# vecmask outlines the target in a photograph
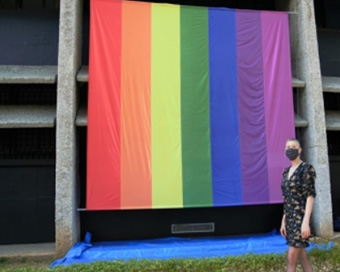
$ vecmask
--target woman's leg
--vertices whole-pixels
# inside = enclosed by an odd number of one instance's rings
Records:
[[[299,257],[300,249],[301,248],[295,248],[290,246],[288,250],[287,257],[287,272],[295,272],[296,270],[297,261]]]
[[[312,267],[310,263],[309,262],[306,250],[303,248],[301,248],[299,252],[299,254],[298,258],[302,266],[304,272],[312,272]]]

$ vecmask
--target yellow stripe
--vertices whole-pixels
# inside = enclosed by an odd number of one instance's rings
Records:
[[[177,207],[183,207],[182,171],[181,148],[180,89],[180,7],[175,5],[152,4],[151,55],[151,123],[152,167],[152,208]]]

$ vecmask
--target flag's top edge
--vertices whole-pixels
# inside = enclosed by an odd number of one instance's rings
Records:
[[[90,1],[101,2],[117,2],[130,3],[144,5],[152,5],[173,6],[182,6],[180,7],[185,8],[187,7],[193,9],[202,9],[226,11],[241,13],[245,12],[248,13],[252,12],[257,13],[271,13],[284,14],[288,14],[288,12],[286,11],[266,10],[262,10],[242,9],[236,9],[225,7],[219,7],[201,6],[185,5],[181,4],[163,3],[148,2],[131,0],[92,0]]]

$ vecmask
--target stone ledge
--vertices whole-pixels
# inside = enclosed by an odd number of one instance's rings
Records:
[[[0,128],[32,128],[53,127],[55,126],[56,116],[56,106],[47,106],[33,105],[29,106],[17,105],[0,105]]]
[[[0,245],[0,257],[4,258],[19,257],[42,257],[47,256],[54,257],[55,251],[55,243],[41,243],[37,244],[22,244],[4,245]]]
[[[306,84],[305,82],[297,78],[293,77],[292,80],[292,87],[297,88],[305,88]]]
[[[78,72],[77,75],[77,81],[80,82],[88,82],[88,66],[82,66]],[[296,88],[304,88],[306,86],[305,82],[297,78],[293,77],[292,80],[292,86]]]
[[[86,105],[81,105],[79,109],[78,113],[76,117],[76,126],[82,127],[87,126],[87,110]],[[297,114],[295,114],[295,127],[307,127],[308,125],[308,121],[304,119],[300,116]]]
[[[0,65],[0,84],[31,84],[29,83],[37,84],[52,84],[56,83],[57,77],[57,66],[31,66],[9,65]]]
[[[80,82],[88,82],[88,66],[82,66],[78,72],[77,75],[77,81]]]
[[[322,77],[322,81],[323,91],[326,92],[340,93],[340,77]]]
[[[331,237],[327,238],[322,237],[318,236],[311,237],[310,240],[313,243],[317,244],[321,244],[330,243],[328,242],[332,241],[336,243],[339,243],[340,241],[340,232],[333,232],[333,235]]]
[[[327,111],[325,112],[326,124],[326,130],[337,131],[339,131],[340,129],[340,111]]]
[[[294,119],[295,121],[295,127],[308,127],[308,121],[304,119],[299,115],[295,113]]]
[[[76,126],[82,127],[87,126],[87,109],[86,105],[81,105],[79,108],[78,113],[76,117]]]

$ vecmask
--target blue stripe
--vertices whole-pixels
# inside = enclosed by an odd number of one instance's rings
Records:
[[[211,143],[212,171],[213,201],[214,206],[238,205],[243,203],[242,196],[239,131],[238,114],[238,97],[237,74],[236,39],[235,11],[227,9],[221,9],[209,8],[209,55],[210,109]]]

